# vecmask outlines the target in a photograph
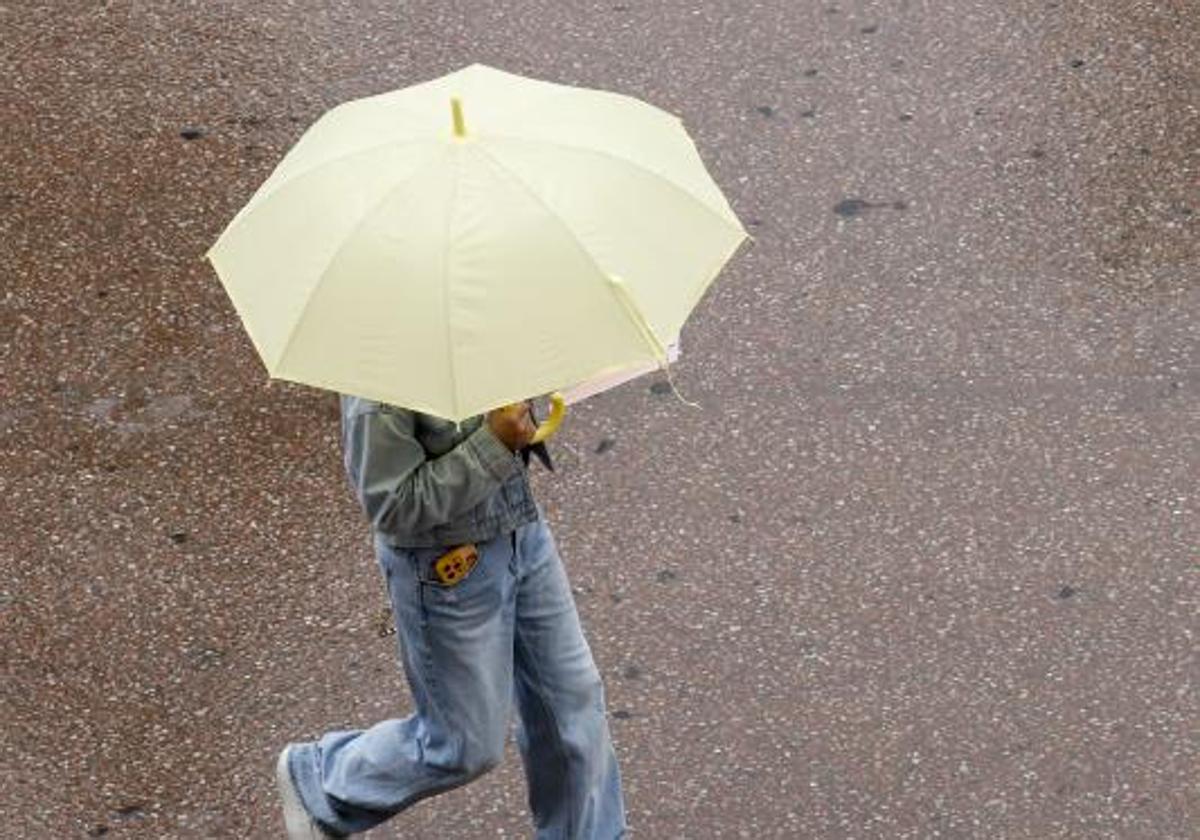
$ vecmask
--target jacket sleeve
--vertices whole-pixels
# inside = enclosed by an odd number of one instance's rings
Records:
[[[345,462],[348,476],[359,501],[375,530],[385,532],[418,533],[446,523],[472,509],[498,490],[505,481],[521,469],[519,460],[494,434],[486,422],[445,455],[430,460],[415,434],[415,416],[410,411],[363,411],[346,419],[345,438]]]

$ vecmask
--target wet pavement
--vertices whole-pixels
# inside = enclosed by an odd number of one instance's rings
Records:
[[[408,708],[366,532],[340,474],[334,397],[264,380],[262,368],[202,253],[308,124],[336,102],[424,80],[472,62],[637,95],[680,115],[755,241],[737,256],[689,323],[675,380],[696,411],[647,378],[580,405],[554,447],[559,473],[537,477],[605,680],[635,838],[1195,838],[1200,818],[1197,670],[1200,436],[1200,21],[1188,0],[1084,2],[530,2],[106,3],[0,5],[0,446],[0,635],[0,809],[3,837],[281,837],[270,766],[284,741],[399,714]],[[528,837],[519,764],[514,756],[486,780],[420,805],[372,838]]]

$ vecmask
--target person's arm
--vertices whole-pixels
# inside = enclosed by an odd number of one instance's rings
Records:
[[[346,419],[345,455],[347,471],[359,501],[375,529],[384,532],[418,533],[449,522],[480,504],[509,478],[521,470],[521,462],[486,421],[451,451],[435,459],[429,459],[415,435],[415,416],[410,411],[364,411]]]

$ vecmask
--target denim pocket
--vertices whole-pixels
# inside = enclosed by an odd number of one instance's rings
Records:
[[[423,613],[427,620],[471,615],[476,617],[490,610],[499,608],[502,600],[503,574],[509,568],[506,559],[497,548],[497,540],[477,547],[479,556],[476,565],[464,578],[451,585],[444,584],[436,578],[433,569],[434,562],[446,552],[442,549],[419,550],[414,553],[414,562],[419,573]]]
[[[407,552],[413,575],[424,586],[447,588],[454,588],[466,582],[475,572],[475,568],[455,584],[445,584],[437,578],[435,568],[436,561],[450,550],[446,548],[422,548],[420,549],[412,549]],[[480,561],[476,566],[482,565],[482,552],[480,552]]]

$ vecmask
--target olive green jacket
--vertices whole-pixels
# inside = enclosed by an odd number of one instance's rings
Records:
[[[358,397],[343,396],[341,400],[344,463],[350,483],[375,532],[390,544],[401,548],[424,548],[485,542],[537,519],[538,513],[521,459],[501,442],[479,416],[459,424]]]

